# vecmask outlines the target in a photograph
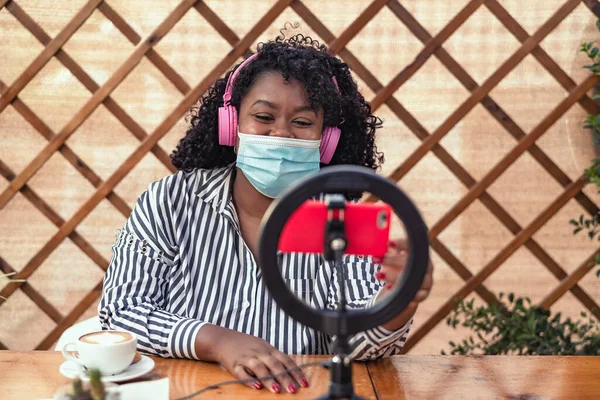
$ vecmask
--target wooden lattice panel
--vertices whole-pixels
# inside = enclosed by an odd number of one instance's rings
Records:
[[[32,302],[44,315],[37,324],[44,336],[30,347],[49,349],[65,329],[95,308],[101,289],[103,271],[107,268],[112,231],[122,225],[141,191],[138,182],[148,183],[174,171],[168,154],[185,128],[184,115],[216,78],[221,76],[259,41],[276,36],[285,22],[301,19],[302,32],[322,40],[350,66],[366,98],[391,127],[383,130],[378,144],[399,163],[385,166],[384,173],[404,186],[415,186],[433,171],[447,178],[438,195],[434,213],[426,213],[435,261],[454,277],[435,282],[454,282],[436,291],[438,303],[425,302],[418,312],[416,328],[406,345],[407,352],[437,326],[451,310],[455,300],[476,294],[485,302],[493,302],[498,288],[510,287],[510,279],[496,271],[512,271],[521,262],[539,266],[540,273],[532,273],[530,283],[546,294],[537,302],[547,308],[569,295],[600,319],[600,309],[595,300],[600,293],[583,286],[595,249],[589,247],[575,266],[553,256],[544,226],[567,230],[556,221],[564,209],[591,214],[598,213],[597,198],[584,188],[586,180],[557,162],[563,154],[552,146],[564,121],[599,111],[588,94],[598,78],[566,65],[576,52],[578,43],[565,54],[559,42],[585,14],[592,21],[600,15],[600,3],[594,0],[562,0],[527,19],[517,1],[477,0],[454,2],[385,0],[342,2],[283,0],[267,2],[174,1],[149,2],[146,7],[161,18],[151,23],[116,1],[89,0],[73,13],[57,13],[59,21],[27,11],[26,1],[0,0],[0,16],[21,29],[10,55],[27,67],[16,72],[0,66],[0,138],[9,137],[1,127],[18,125],[23,138],[10,139],[20,157],[0,152],[0,221],[18,213],[24,218],[0,236],[0,270],[27,282],[7,284],[0,292],[0,318],[5,307],[33,321],[35,310],[20,305]],[[470,228],[495,231],[501,240],[466,251],[455,244]],[[482,127],[473,121],[487,118],[491,122],[481,134],[496,137],[497,148],[472,148],[479,138],[473,128],[460,135],[457,126]],[[525,194],[542,202],[528,208],[512,204],[513,195],[503,188],[517,180]],[[548,178],[549,191],[539,194],[539,186],[518,180],[531,169]],[[48,84],[47,75],[60,76],[64,96],[58,101]],[[531,97],[530,110],[510,103],[520,92]],[[36,225],[36,233],[24,244],[10,239],[27,235],[27,227]],[[519,74],[532,77],[530,86],[541,90],[527,94]],[[109,41],[111,58],[93,53]],[[44,215],[43,223],[28,219],[29,212]],[[456,154],[463,144],[471,152],[465,158]],[[110,148],[110,154],[94,154],[93,147]],[[97,269],[68,269],[84,264],[96,264]],[[480,215],[488,215],[489,222],[476,225]],[[36,143],[21,149],[19,139]],[[4,256],[2,248],[22,250]],[[39,111],[47,108],[58,110],[50,116]],[[64,285],[64,280],[76,280],[77,286]],[[444,188],[454,194],[444,198]],[[389,129],[398,130],[390,140]],[[2,82],[2,74],[14,75]],[[429,14],[426,25],[419,21]],[[414,92],[425,93],[420,100]]]

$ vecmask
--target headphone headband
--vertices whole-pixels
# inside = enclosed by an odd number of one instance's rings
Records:
[[[259,53],[257,52],[242,62],[238,68],[229,76],[226,87],[225,92],[223,97],[225,106],[229,106],[232,95],[233,85],[237,77],[242,69],[246,66],[254,61],[258,57]]]

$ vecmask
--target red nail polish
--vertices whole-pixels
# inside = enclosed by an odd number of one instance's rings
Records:
[[[379,280],[385,280],[386,274],[382,272],[378,272],[376,273],[375,274],[375,278]]]
[[[278,384],[274,384],[273,383],[272,388],[275,393],[280,393],[281,388],[280,387]]]
[[[388,290],[392,289],[392,284],[388,284],[390,285],[386,285],[388,286],[386,287]]]
[[[301,386],[306,387],[310,386],[309,385],[307,380],[303,378],[300,382]]]
[[[397,243],[393,241],[389,241],[388,244],[388,246],[392,248],[396,248],[397,247]]]
[[[253,383],[253,387],[258,390],[259,389],[263,388],[262,387],[261,383],[257,381]]]
[[[288,387],[289,392],[291,393],[295,393],[296,391],[296,387],[292,384],[291,383]]]

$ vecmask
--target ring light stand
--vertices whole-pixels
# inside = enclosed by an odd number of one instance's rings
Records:
[[[429,260],[429,244],[426,226],[414,204],[394,183],[378,175],[369,168],[354,166],[331,166],[289,188],[271,204],[262,220],[259,238],[259,262],[265,285],[276,302],[288,315],[302,324],[333,336],[332,357],[330,366],[331,376],[329,391],[322,399],[360,399],[353,392],[349,339],[351,335],[385,324],[405,309],[414,298],[423,282]],[[408,259],[402,276],[387,296],[369,309],[357,310],[347,310],[345,296],[345,271],[342,258],[347,245],[344,226],[345,199],[338,194],[349,192],[359,193],[369,192],[389,204],[404,224],[408,240]],[[277,258],[279,238],[288,219],[300,205],[321,194],[335,194],[327,197],[328,219],[325,230],[324,259],[334,263],[340,285],[338,310],[320,310],[310,307],[289,290],[281,274]]]

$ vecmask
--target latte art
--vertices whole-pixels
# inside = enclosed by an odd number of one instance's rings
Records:
[[[133,336],[126,332],[106,331],[102,332],[98,332],[85,335],[80,338],[80,341],[87,343],[94,344],[113,344],[125,342],[133,340]]]

